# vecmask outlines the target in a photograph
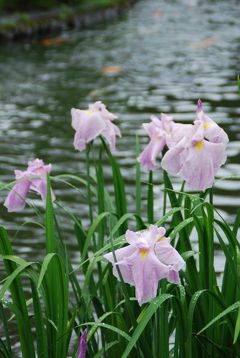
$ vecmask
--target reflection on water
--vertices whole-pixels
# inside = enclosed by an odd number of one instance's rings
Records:
[[[45,46],[38,42],[1,45],[0,50],[0,129],[1,133],[0,150],[0,181],[7,182],[13,180],[13,172],[15,168],[23,169],[29,159],[37,157],[53,164],[53,174],[85,172],[84,155],[74,151],[72,144],[74,132],[70,124],[70,107],[85,108],[89,103],[100,99],[107,104],[108,108],[119,115],[118,123],[124,136],[118,142],[117,158],[124,168],[123,173],[127,179],[127,190],[129,195],[130,211],[134,189],[135,135],[140,133],[142,145],[147,142],[140,124],[149,120],[149,115],[164,112],[174,114],[177,121],[189,122],[194,119],[197,98],[201,97],[204,102],[204,109],[211,116],[227,131],[231,139],[228,149],[228,162],[219,172],[220,176],[240,175],[240,115],[239,96],[237,92],[236,78],[239,68],[240,30],[239,26],[240,10],[238,1],[199,1],[195,0],[169,1],[150,0],[137,3],[129,12],[126,17],[108,24],[79,32],[68,32],[63,35],[65,40],[57,46]],[[1,206],[1,222],[11,229],[12,238],[17,254],[21,252],[23,257],[37,259],[43,256],[43,242],[44,238],[41,228],[33,225],[21,225],[27,220],[38,220],[29,208],[20,214],[9,216]],[[216,194],[215,201],[226,219],[231,222],[236,210],[240,205],[239,189],[240,181],[227,179],[216,183]],[[77,194],[73,189],[59,186],[55,194],[63,203],[77,214],[81,213],[87,219],[84,191]],[[71,247],[72,229],[64,219],[61,226],[66,230],[66,238]],[[110,171],[106,162],[105,171],[107,177]],[[157,210],[161,205],[159,200],[156,204]],[[159,171],[157,181],[162,179]],[[144,173],[143,181],[148,177]],[[161,195],[158,187],[156,191]]]

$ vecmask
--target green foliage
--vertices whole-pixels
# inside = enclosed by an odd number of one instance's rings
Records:
[[[13,12],[25,11],[41,9],[46,10],[53,8],[58,8],[60,5],[62,8],[62,13],[71,11],[71,8],[74,7],[90,8],[107,6],[127,2],[124,0],[26,0],[28,1],[22,0],[0,0],[0,9]]]
[[[238,212],[233,227],[229,226],[221,217],[212,204],[212,193],[208,191],[200,195],[175,191],[169,178],[165,172],[162,188],[166,195],[162,196],[166,206],[163,216],[154,211],[154,191],[155,184],[151,173],[148,180],[147,213],[141,209],[141,174],[139,164],[136,162],[136,187],[135,194],[136,210],[132,214],[127,211],[128,198],[125,191],[124,179],[117,161],[103,141],[97,162],[88,158],[87,179],[74,175],[62,175],[48,179],[48,185],[44,228],[46,255],[41,262],[28,262],[19,257],[14,256],[6,230],[0,227],[0,250],[5,268],[5,276],[0,287],[0,308],[1,328],[4,332],[0,340],[0,354],[4,357],[13,357],[11,329],[13,324],[21,345],[21,356],[28,357],[64,358],[68,356],[76,357],[79,339],[84,328],[88,327],[87,353],[89,357],[157,357],[165,358],[239,357],[240,347],[239,335],[240,329],[240,301],[239,292],[240,264],[239,243],[237,238],[240,222]],[[124,232],[129,227],[139,229],[145,228],[152,222],[166,227],[168,235],[186,261],[186,269],[181,272],[181,285],[173,285],[164,280],[160,282],[158,294],[151,302],[140,307],[136,301],[133,288],[113,276],[111,266],[103,258],[104,253],[112,251],[125,245]],[[88,226],[83,227],[80,218],[76,216],[60,202],[52,203],[51,186],[58,181],[78,191],[80,186],[86,190],[91,214]],[[75,229],[76,242],[79,252],[79,265],[73,268],[61,224],[58,220],[58,212],[63,211],[71,226]],[[221,247],[225,260],[222,277],[218,277],[214,267],[214,258],[216,243]],[[112,169],[112,195],[106,188],[104,175],[103,162],[107,157]],[[24,290],[26,279],[29,284],[29,291],[27,296]],[[136,158],[139,153],[139,145],[137,141]],[[2,185],[0,189],[5,190],[6,186]]]

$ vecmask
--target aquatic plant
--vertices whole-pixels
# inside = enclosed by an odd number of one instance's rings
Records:
[[[147,185],[142,182],[140,162],[146,163],[140,153],[139,137],[136,142],[135,212],[129,212],[127,208],[129,199],[125,192],[125,185],[121,170],[111,150],[112,142],[105,136],[111,148],[104,142],[102,130],[89,137],[81,128],[91,131],[94,124],[93,118],[102,123],[112,123],[110,118],[102,118],[96,103],[89,108],[94,113],[89,116],[85,111],[73,112],[73,126],[81,143],[80,150],[86,149],[86,177],[70,173],[49,177],[49,170],[42,170],[39,174],[29,168],[21,174],[25,190],[18,190],[21,178],[17,176],[9,195],[13,195],[11,209],[22,209],[27,201],[26,194],[31,188],[40,195],[44,193],[39,189],[40,181],[46,189],[45,209],[36,222],[42,229],[42,234],[45,238],[46,255],[41,262],[30,262],[14,255],[6,229],[0,226],[0,249],[6,273],[0,287],[0,311],[1,323],[0,352],[3,357],[12,357],[18,355],[13,348],[12,332],[17,333],[19,355],[25,358],[38,357],[60,358],[73,357],[147,357],[166,358],[239,357],[240,347],[239,334],[240,330],[239,267],[240,260],[238,234],[240,219],[239,211],[233,225],[227,224],[215,207],[212,185],[218,168],[224,163],[227,135],[203,113],[201,102],[198,103],[197,118],[191,126],[174,123],[170,117],[153,118],[151,123],[145,126],[150,137],[149,162],[162,177],[161,184],[153,180],[154,173],[150,171],[147,186],[147,209],[142,206],[143,191]],[[89,225],[82,226],[81,217],[76,216],[57,198],[53,202],[52,189],[59,182],[78,191],[79,187],[85,187],[88,196],[89,214]],[[203,190],[200,194],[183,188],[175,191],[167,172],[156,167],[162,145],[166,146],[162,161],[169,173],[175,165],[179,168],[175,173],[186,180],[190,186]],[[63,212],[74,230],[79,254],[79,264],[73,267],[59,214]],[[104,183],[103,156],[108,158],[112,171],[113,192]],[[220,245],[224,258],[224,265],[221,275],[216,272],[214,262],[216,244]],[[93,161],[90,156],[93,152],[93,138],[101,137],[98,159]],[[163,138],[161,145],[152,150],[155,133]],[[163,201],[161,213],[153,208],[155,199]],[[206,165],[213,169],[204,180]],[[157,185],[161,192],[157,198],[153,190]],[[2,183],[0,189],[5,191],[10,185]],[[200,167],[200,172],[196,170],[195,165]],[[205,151],[209,147],[208,158]],[[193,181],[191,174],[196,173]],[[41,168],[46,168],[41,161]],[[178,154],[172,155],[174,149]]]
[[[129,245],[125,247],[104,255],[105,258],[113,264],[113,273],[118,278],[122,277],[123,281],[131,285],[135,286],[136,292],[136,297],[140,305],[149,301],[156,297],[159,280],[166,278],[169,282],[176,283],[180,283],[178,271],[184,267],[184,261],[174,248],[169,244],[169,239],[165,237],[166,230],[162,227],[158,227],[154,225],[150,225],[149,229],[141,231],[135,232],[128,230],[125,235],[125,237]]]

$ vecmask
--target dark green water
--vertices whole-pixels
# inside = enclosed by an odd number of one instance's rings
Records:
[[[168,1],[149,0],[138,2],[125,17],[97,27],[79,32],[67,32],[63,34],[65,41],[61,45],[45,47],[38,41],[0,45],[0,166],[0,182],[13,181],[13,169],[24,169],[28,160],[37,157],[53,165],[53,174],[85,172],[84,155],[75,151],[72,144],[74,132],[70,124],[70,107],[86,108],[88,104],[100,99],[114,112],[119,116],[118,124],[124,136],[118,142],[116,155],[126,177],[128,197],[130,205],[129,210],[133,209],[135,146],[135,135],[140,133],[142,146],[147,140],[141,127],[142,122],[148,122],[150,114],[158,114],[162,112],[174,114],[177,121],[190,122],[194,119],[197,99],[202,97],[205,111],[224,127],[230,138],[227,163],[219,172],[220,176],[240,175],[240,97],[237,93],[236,77],[240,70],[239,64],[240,52],[240,9],[238,0],[220,1],[194,0]],[[27,259],[38,259],[42,257],[44,237],[42,230],[34,225],[21,225],[27,220],[38,220],[29,207],[21,214],[8,214],[2,205],[0,209],[1,222],[9,228],[16,253]],[[240,180],[229,179],[215,184],[215,202],[225,218],[231,223],[240,203]],[[66,187],[59,187],[55,192],[58,199],[71,210],[87,219],[84,195]],[[74,247],[71,227],[64,219],[61,224],[66,231],[65,237],[70,247]],[[103,68],[107,66],[121,66],[121,71],[115,74],[103,74]],[[156,203],[156,217],[160,212],[162,199],[160,190],[156,189],[160,196]],[[110,169],[106,163],[105,174],[109,178]],[[216,258],[217,265],[221,271],[222,263]],[[1,193],[2,203],[7,193]],[[160,170],[157,175],[161,181]]]

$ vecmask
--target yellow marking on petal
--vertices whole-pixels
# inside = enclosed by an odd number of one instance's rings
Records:
[[[161,138],[160,134],[159,136],[158,134],[155,138],[156,140],[160,140]]]
[[[88,116],[92,116],[93,112],[94,111],[87,110],[86,113]]]
[[[36,170],[38,174],[42,174],[43,170],[43,167],[38,167],[40,168],[36,168],[38,169]]]
[[[195,148],[199,151],[201,151],[203,147],[203,141],[200,141],[196,143]]]
[[[167,239],[165,237],[161,237],[157,239],[157,242],[159,242]]]
[[[140,257],[142,261],[146,258],[146,254],[147,255],[149,250],[144,248],[143,248],[141,249],[140,250]]]
[[[206,122],[205,124],[204,122],[203,128],[206,129],[207,129],[212,126],[212,123],[208,122]]]

